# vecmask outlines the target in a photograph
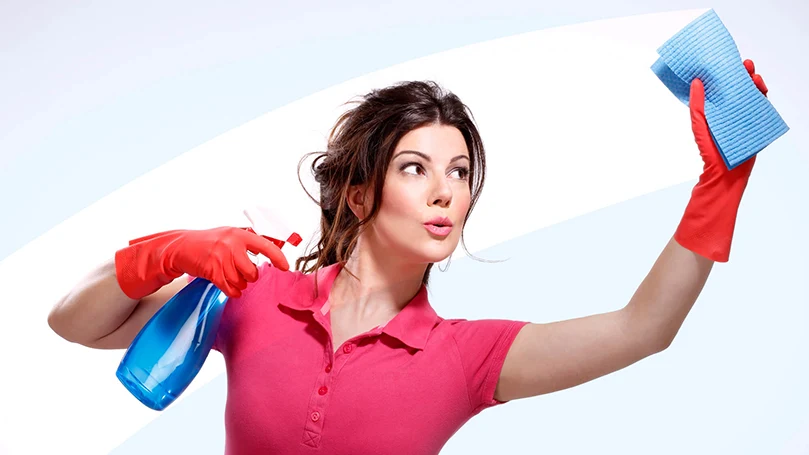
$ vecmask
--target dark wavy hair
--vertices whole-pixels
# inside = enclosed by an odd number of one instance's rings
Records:
[[[319,202],[307,192],[321,209],[320,239],[311,252],[296,261],[296,269],[308,273],[339,262],[344,265],[355,247],[359,234],[377,215],[382,199],[382,190],[388,166],[397,143],[407,133],[420,127],[435,124],[455,127],[462,133],[470,156],[470,178],[471,204],[465,220],[469,218],[484,184],[486,167],[484,147],[470,110],[456,95],[445,90],[433,81],[414,81],[400,83],[384,88],[374,90],[357,100],[347,102],[357,105],[341,115],[333,127],[328,138],[326,151],[308,153],[298,164],[299,182],[301,166],[310,155],[317,155],[310,167],[320,190]],[[373,205],[366,219],[359,220],[347,205],[350,186],[367,184],[374,190]],[[433,264],[429,264],[422,281],[426,285]],[[468,252],[461,233],[461,241],[464,251]]]

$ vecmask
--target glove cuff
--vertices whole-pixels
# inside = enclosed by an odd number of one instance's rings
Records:
[[[181,231],[177,230],[156,234],[131,241],[129,246],[120,249],[116,251],[114,260],[117,280],[120,287],[124,294],[133,299],[138,300],[153,293],[182,275],[182,272],[167,269],[164,264],[163,255],[166,248],[177,236]]]
[[[681,246],[716,262],[727,262],[729,259],[738,211],[749,175],[736,177],[726,174],[718,178],[711,179],[702,178],[692,191],[692,195],[681,220],[674,234],[674,238]]]

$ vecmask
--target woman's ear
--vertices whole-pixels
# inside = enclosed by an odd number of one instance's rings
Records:
[[[361,220],[366,218],[370,212],[372,205],[372,199],[371,194],[365,185],[354,185],[349,188],[347,198],[347,202],[351,210],[357,218]]]

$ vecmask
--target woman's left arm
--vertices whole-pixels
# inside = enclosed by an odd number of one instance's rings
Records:
[[[529,324],[524,326],[514,341],[506,357],[495,393],[495,399],[506,401],[544,394],[572,387],[624,368],[650,355],[660,352],[669,346],[699,295],[709,275],[714,262],[681,246],[672,238],[667,245],[627,305],[618,311],[544,324]]]
[[[692,82],[689,103],[694,136],[704,164],[702,173],[675,233],[627,305],[620,310],[569,320],[543,324],[528,324],[523,327],[508,351],[495,393],[496,400],[506,401],[549,393],[578,385],[621,369],[665,349],[670,345],[701,292],[714,263],[728,261],[738,208],[755,160],[755,156],[729,171],[711,138],[704,112],[705,97],[702,82],[697,79]],[[743,62],[758,89],[766,95],[767,89],[750,59]]]

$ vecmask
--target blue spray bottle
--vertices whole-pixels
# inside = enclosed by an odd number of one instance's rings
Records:
[[[225,305],[228,299],[226,295],[209,281],[202,278],[195,278],[157,311],[136,336],[124,355],[116,373],[119,380],[141,403],[154,410],[163,410],[179,397],[200,371],[214,343]],[[244,211],[255,232],[270,239],[280,248],[287,242],[296,247],[301,240],[299,235],[289,230],[265,208],[257,207]],[[286,235],[287,241],[277,240],[279,235]]]

